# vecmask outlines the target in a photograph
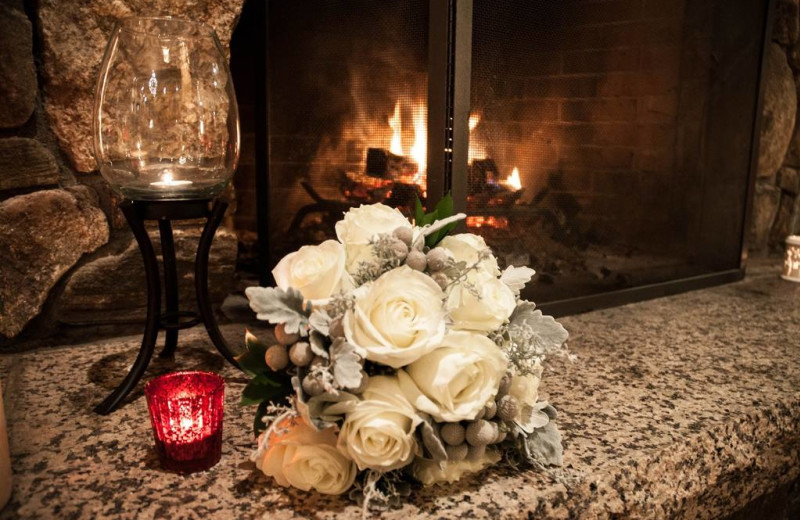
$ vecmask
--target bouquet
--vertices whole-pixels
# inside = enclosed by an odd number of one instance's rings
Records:
[[[502,461],[517,467],[529,463],[539,467],[562,464],[562,447],[553,406],[538,399],[545,355],[561,350],[569,334],[561,325],[518,296],[535,271],[526,267],[507,267],[504,271],[482,238],[472,234],[449,234],[464,214],[452,215],[452,200],[447,196],[427,215],[418,201],[413,225],[400,211],[381,204],[367,205],[349,210],[335,228],[338,239],[304,247],[280,260],[273,272],[277,287],[250,287],[245,292],[258,319],[274,324],[275,341],[264,342],[247,332],[245,353],[237,359],[252,379],[243,391],[242,404],[258,404],[253,428],[259,442],[251,460],[278,484],[326,494],[360,496],[367,505],[388,505],[408,491],[413,480],[426,485],[453,481]]]

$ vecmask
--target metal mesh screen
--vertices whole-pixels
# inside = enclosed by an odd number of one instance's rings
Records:
[[[407,205],[416,193],[424,194],[426,183],[426,122],[428,1],[378,2],[367,0],[274,0],[269,3],[269,174],[271,196],[271,242],[274,258],[305,243],[316,243],[333,235],[333,224],[348,207],[362,203],[385,202],[398,206]]]
[[[763,6],[746,0],[716,1],[594,0],[474,0],[470,137],[469,229],[483,235],[505,264],[530,264],[539,271],[536,301],[549,301],[670,280],[739,266],[762,33]]]

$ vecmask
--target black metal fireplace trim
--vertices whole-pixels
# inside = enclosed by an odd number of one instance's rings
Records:
[[[433,204],[448,192],[452,193],[457,211],[466,210],[471,70],[472,52],[473,0],[429,0],[428,157],[429,203]],[[740,236],[741,252],[739,268],[718,271],[709,274],[580,297],[543,303],[541,308],[555,315],[574,314],[737,281],[745,276],[748,252],[748,231],[751,220],[762,117],[763,87],[760,80],[763,76],[772,29],[776,0],[764,0],[764,29],[760,52],[760,64],[745,202],[745,212]],[[268,124],[269,90],[267,78],[268,64],[268,0],[256,3],[255,12],[261,26],[261,41],[256,47],[258,62],[264,64],[256,70],[256,91],[266,94],[257,99],[255,160],[257,175],[257,209],[260,267],[259,278],[262,285],[273,284],[269,251],[269,131]],[[532,298],[536,287],[528,287],[522,296]],[[460,176],[452,172],[466,172]]]

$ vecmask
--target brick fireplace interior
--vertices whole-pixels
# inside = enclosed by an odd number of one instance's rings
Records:
[[[482,234],[504,264],[533,265],[539,273],[534,295],[537,301],[556,301],[740,268],[758,96],[758,74],[763,44],[764,6],[751,2],[631,0],[591,1],[475,0],[472,4],[468,165],[453,167],[452,176],[467,179],[467,230]],[[268,2],[266,93],[268,115],[268,264],[304,243],[315,243],[333,236],[333,223],[349,206],[380,201],[409,209],[415,194],[424,199],[427,194],[427,126],[429,35],[429,2],[420,0],[392,3],[325,1]],[[255,239],[257,228],[255,175],[240,174],[237,178],[237,224]],[[234,34],[234,74],[252,74],[251,65],[237,72]],[[244,15],[237,31],[248,31]],[[449,153],[451,145],[443,135],[442,145]]]

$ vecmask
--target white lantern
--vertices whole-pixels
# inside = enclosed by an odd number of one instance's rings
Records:
[[[783,271],[781,276],[783,279],[795,282],[800,282],[800,236],[796,235],[791,235],[786,238],[786,250]]]

